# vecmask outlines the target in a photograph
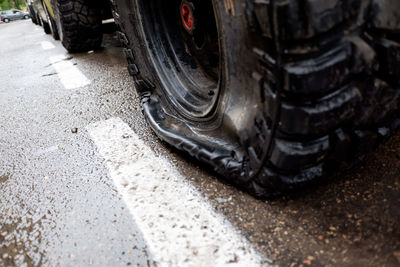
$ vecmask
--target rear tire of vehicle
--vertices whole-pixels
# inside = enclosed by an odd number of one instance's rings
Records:
[[[38,25],[37,15],[34,9],[31,5],[27,6],[29,7],[29,12],[31,16],[32,23],[35,23],[33,24]]]
[[[55,40],[59,40],[60,38],[58,29],[56,23],[50,15],[50,14],[47,8],[46,4],[44,4],[44,8],[47,18],[51,34],[54,39]]]
[[[39,14],[36,14],[36,18],[37,24],[38,26],[42,26],[42,22],[40,17]]]
[[[69,52],[83,52],[97,49],[101,46],[103,34],[102,31],[102,10],[98,1],[92,0],[55,0],[55,9],[57,24],[60,30],[60,38],[63,45]]]
[[[189,45],[182,41],[174,40],[182,33],[165,24],[176,25],[179,3],[196,6],[206,1],[189,0],[176,1],[177,11],[171,10],[172,3],[162,6],[163,0],[112,0],[115,21],[120,27],[119,35],[128,63],[128,71],[132,75],[141,99],[146,118],[152,128],[160,138],[211,166],[228,180],[258,197],[273,197],[292,190],[306,187],[332,174],[344,163],[372,149],[400,127],[400,51],[400,2],[396,0],[368,0],[266,1],[253,0],[243,1],[212,1],[219,41],[219,69],[217,87],[209,90],[210,95],[218,95],[215,104],[199,115],[198,107],[207,96],[198,97],[185,90],[182,76],[188,72],[192,74],[200,69]],[[182,89],[192,100],[173,93]],[[194,18],[202,23],[202,17]]]
[[[46,34],[51,34],[51,29],[49,23],[46,22],[41,19],[40,22],[41,20],[41,24],[43,27],[43,29]]]
[[[25,19],[29,19],[29,16],[25,15],[24,18]]]
[[[31,19],[33,24],[34,23],[36,25],[38,25],[38,22],[36,16],[32,16]]]
[[[3,22],[8,23],[10,22],[10,20],[6,18],[7,19],[3,19]]]

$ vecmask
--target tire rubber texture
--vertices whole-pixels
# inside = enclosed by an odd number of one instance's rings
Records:
[[[43,29],[46,34],[51,34],[51,29],[49,23],[45,22],[39,15],[39,20],[41,26],[42,24]]]
[[[37,12],[36,17],[37,25],[40,26],[42,26],[42,21],[39,14]]]
[[[51,17],[49,12],[45,3],[43,3],[43,7],[47,17],[48,22],[48,26],[50,30],[50,34],[51,34],[54,40],[58,40],[60,39],[58,29],[56,23],[52,17]]]
[[[28,5],[30,16],[33,24],[34,23],[36,25],[38,25],[37,14],[34,9],[32,5]]]
[[[272,197],[303,188],[331,176],[343,165],[374,149],[383,140],[394,133],[400,127],[400,0],[295,0],[291,1],[267,0],[212,1],[217,14],[226,70],[223,91],[229,91],[229,100],[221,96],[221,121],[216,131],[230,134],[228,138],[216,138],[215,131],[209,135],[205,126],[199,125],[200,131],[190,131],[193,127],[190,121],[177,115],[168,116],[173,110],[159,88],[160,83],[148,64],[144,50],[145,43],[140,30],[140,21],[132,11],[134,7],[126,0],[111,0],[114,11],[114,18],[120,29],[119,35],[128,63],[128,67],[142,100],[143,109],[147,120],[158,136],[172,145],[209,164],[228,180],[257,197]],[[229,107],[237,107],[242,107],[239,111]]]
[[[63,46],[70,52],[83,52],[97,49],[101,46],[102,38],[102,6],[101,1],[89,0],[55,0],[55,5],[57,24],[60,31],[60,36]]]

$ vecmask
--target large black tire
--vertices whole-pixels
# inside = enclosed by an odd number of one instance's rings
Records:
[[[28,5],[28,7],[30,15],[32,22],[33,23],[37,25],[38,25],[37,15],[33,6],[32,5]]]
[[[59,40],[60,39],[59,32],[57,27],[56,22],[51,16],[45,3],[43,1],[43,7],[46,14],[47,19],[50,32],[52,36],[55,40]]]
[[[46,22],[39,16],[40,25],[42,25],[43,29],[46,34],[51,34],[51,28],[49,24],[49,23]]]
[[[70,52],[83,52],[97,49],[101,46],[102,40],[102,1],[90,0],[54,0],[53,5],[55,8],[57,24],[60,31],[60,36],[63,46]]]
[[[36,12],[36,17],[37,25],[42,26],[42,21],[39,14],[37,13]]]
[[[395,132],[400,127],[400,0],[306,0],[280,1],[240,0],[212,1],[220,43],[220,68],[217,104],[211,112],[199,118],[190,117],[169,93],[172,89],[165,73],[173,72],[178,77],[182,71],[182,65],[174,54],[167,51],[162,61],[157,60],[160,49],[167,42],[163,42],[164,32],[157,36],[157,28],[163,27],[156,18],[164,16],[162,11],[167,9],[159,0],[112,0],[115,19],[120,28],[120,40],[124,44],[129,73],[133,76],[138,91],[142,99],[143,110],[150,125],[160,138],[202,161],[208,163],[228,180],[259,197],[270,197],[309,185],[313,181],[319,181],[335,172],[341,165],[376,147],[378,143]],[[181,52],[180,58],[191,57],[187,52]]]

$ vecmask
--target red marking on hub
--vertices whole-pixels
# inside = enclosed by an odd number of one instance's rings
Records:
[[[192,31],[194,28],[194,18],[192,9],[188,4],[184,3],[181,6],[181,16],[183,24],[185,28],[188,32],[192,32]]]

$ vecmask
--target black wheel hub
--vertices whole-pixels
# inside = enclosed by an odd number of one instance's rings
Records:
[[[152,58],[152,63],[163,86],[166,98],[170,100],[178,112],[188,118],[196,120],[209,118],[215,109],[219,94],[220,72],[220,52],[218,34],[213,7],[211,0],[174,0],[170,1],[160,0],[141,0],[144,10],[143,25],[148,42],[147,49]]]

